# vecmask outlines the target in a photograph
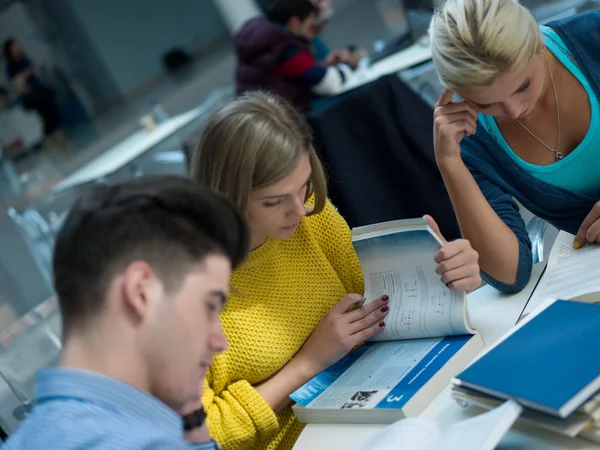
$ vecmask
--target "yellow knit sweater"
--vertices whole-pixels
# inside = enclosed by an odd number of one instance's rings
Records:
[[[361,268],[351,242],[351,233],[345,221],[329,202],[322,213],[303,218],[294,236],[284,241],[269,239],[252,253],[246,263],[233,273],[232,280],[232,294],[222,314],[224,330],[231,346],[226,352],[216,357],[204,385],[203,405],[207,412],[207,421],[211,435],[225,450],[268,449],[291,449],[303,428],[289,406],[277,415],[253,387],[272,376],[294,356],[328,311],[347,293],[363,294],[364,288]]]

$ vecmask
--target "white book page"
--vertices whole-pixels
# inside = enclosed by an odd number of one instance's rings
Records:
[[[389,426],[375,435],[361,447],[361,450],[434,450],[438,448],[438,443],[440,442],[442,434],[438,427],[431,422],[416,418],[408,418],[399,421]]]
[[[529,314],[547,300],[552,299],[569,299],[589,293],[600,292],[600,245],[587,244],[577,251],[573,247],[574,235],[561,231],[558,235],[550,254],[546,270],[528,303],[523,314]]]
[[[520,415],[522,408],[512,400],[490,411],[472,418],[461,421],[452,425],[443,432],[431,422],[421,419],[403,419],[382,430],[361,447],[361,450],[493,450]]]
[[[386,317],[386,328],[372,339],[378,341],[447,336],[473,333],[466,316],[466,293],[452,291],[442,283],[439,275],[435,272],[436,264],[433,258],[442,245],[426,230],[415,230],[375,237],[354,242],[361,264],[365,280],[365,295],[367,303],[384,294],[389,295],[390,314]]]
[[[452,425],[444,432],[440,443],[435,448],[435,450],[494,450],[502,438],[518,418],[522,411],[522,407],[510,399],[502,405],[488,412],[469,419],[461,421]]]

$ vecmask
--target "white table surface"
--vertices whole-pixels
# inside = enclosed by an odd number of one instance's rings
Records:
[[[502,295],[489,286],[480,289],[468,296],[468,304],[472,325],[479,330],[487,347],[493,344],[516,324],[544,268],[543,263],[535,266],[531,281],[523,291],[514,295]],[[308,424],[294,446],[294,450],[351,450],[358,449],[375,433],[385,427],[385,425],[337,424]],[[498,448],[513,449],[521,448],[534,449],[598,449],[600,446],[582,439],[572,439],[525,424],[517,424],[506,435]],[[471,408],[465,409],[461,407],[450,397],[451,390],[450,385],[418,416],[423,418],[437,422],[442,428],[463,419],[473,416],[478,410]]]
[[[81,168],[63,180],[52,188],[52,192],[59,192],[97,179],[111,174],[120,169],[199,117],[206,110],[202,105],[189,111],[173,117],[158,126],[150,132],[145,129],[140,129]]]
[[[342,93],[352,90],[376,80],[382,76],[402,71],[431,59],[431,52],[428,39],[424,38],[419,40],[414,44],[409,47],[378,61],[369,67],[363,69],[359,69],[343,88]]]

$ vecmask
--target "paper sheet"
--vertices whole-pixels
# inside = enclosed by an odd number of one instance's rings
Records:
[[[455,423],[442,432],[432,423],[419,419],[405,419],[395,423],[377,434],[364,445],[361,450],[490,450],[494,449],[522,412],[522,408],[516,403],[511,400],[489,412]]]
[[[587,244],[577,251],[573,248],[574,236],[561,230],[550,253],[546,270],[530,299],[524,311],[523,315],[529,314],[547,300],[552,299],[570,299],[589,293],[600,292],[600,245]]]
[[[448,428],[444,434],[442,443],[436,447],[436,450],[493,450],[513,424],[518,418],[522,411],[522,407],[510,399],[502,405],[489,412],[477,416],[454,424]]]

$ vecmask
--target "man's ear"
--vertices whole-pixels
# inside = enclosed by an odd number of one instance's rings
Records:
[[[139,321],[143,320],[147,316],[158,301],[163,292],[163,286],[152,267],[146,261],[134,261],[124,270],[122,278],[122,296],[124,304],[123,307],[134,317]]]

